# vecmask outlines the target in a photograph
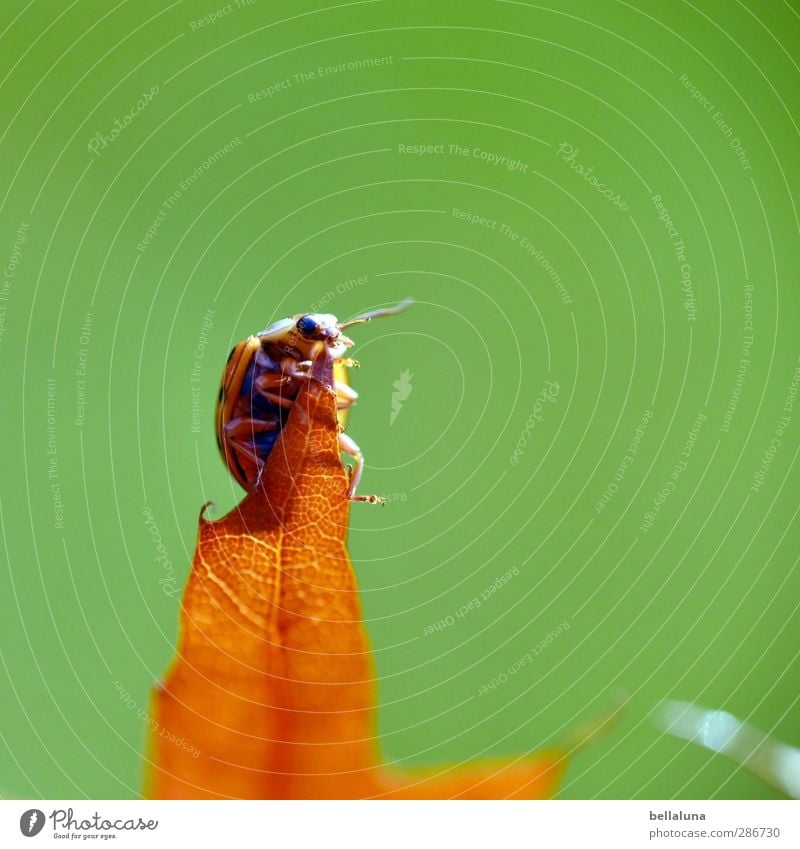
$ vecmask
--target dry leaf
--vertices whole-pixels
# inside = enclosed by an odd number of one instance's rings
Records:
[[[428,798],[542,798],[552,796],[566,764],[566,754],[556,750],[507,762],[498,761],[420,771],[398,771],[381,763],[375,723],[376,686],[370,648],[363,622],[356,581],[346,547],[349,507],[346,474],[340,458],[331,360],[325,351],[314,362],[311,379],[301,391],[282,434],[270,456],[259,489],[247,495],[236,509],[217,522],[201,518],[194,561],[183,602],[178,653],[164,681],[153,696],[147,795],[152,798]]]

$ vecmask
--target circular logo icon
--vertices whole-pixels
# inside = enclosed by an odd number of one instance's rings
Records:
[[[44,826],[45,822],[45,817],[44,812],[36,808],[25,811],[20,818],[20,829],[22,834],[28,837],[32,837],[38,834]]]

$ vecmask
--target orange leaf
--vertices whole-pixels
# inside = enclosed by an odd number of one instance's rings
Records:
[[[324,350],[313,364],[312,377],[298,395],[287,424],[270,455],[260,485],[223,519],[212,522],[201,517],[194,561],[183,602],[178,653],[164,681],[153,696],[147,795],[152,798],[536,798],[551,796],[567,762],[563,752],[554,751],[517,760],[403,773],[381,764],[375,728],[375,682],[369,642],[363,625],[356,581],[345,543],[348,525],[347,479],[340,457],[331,359]]]

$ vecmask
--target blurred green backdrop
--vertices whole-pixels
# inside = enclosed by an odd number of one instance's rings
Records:
[[[320,305],[340,318],[411,295],[418,303],[404,315],[356,329],[360,402],[348,425],[368,459],[362,490],[390,496],[385,510],[355,505],[350,540],[380,678],[380,729],[387,758],[410,764],[521,752],[546,745],[626,691],[632,700],[623,726],[574,761],[561,794],[567,798],[769,798],[774,792],[730,763],[659,733],[647,717],[661,698],[678,698],[729,711],[798,746],[798,403],[798,234],[800,5],[796,2],[444,2],[80,2],[4,0],[0,14],[0,263],[0,355],[4,396],[1,583],[0,792],[17,797],[131,797],[139,794],[147,696],[173,653],[181,587],[192,555],[199,506],[213,498],[220,516],[241,496],[216,454],[211,419],[221,371],[232,343],[275,319]]]

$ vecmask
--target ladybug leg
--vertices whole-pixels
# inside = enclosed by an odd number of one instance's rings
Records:
[[[348,490],[348,499],[353,501],[385,504],[385,499],[379,496],[373,495],[357,495],[355,494],[363,469],[364,463],[364,459],[360,449],[354,441],[344,433],[339,433],[339,446],[341,450],[349,456],[353,457],[355,461],[355,465],[350,469],[350,478]]]
[[[278,422],[255,419],[247,417],[237,417],[224,424],[226,438],[238,452],[242,453],[256,464],[258,468],[258,474],[257,483],[264,465],[263,458],[256,453],[253,442],[255,434],[277,430],[280,426]]]
[[[293,378],[289,375],[273,372],[268,372],[258,377],[254,383],[254,390],[267,399],[287,409],[291,409],[294,403],[293,397],[284,397],[280,390],[291,384]],[[290,390],[287,395],[293,394]],[[272,391],[277,389],[278,392]]]
[[[277,389],[290,383],[292,379],[291,375],[278,372],[267,372],[257,377],[255,381],[255,387],[256,391]]]
[[[337,410],[345,410],[352,406],[358,399],[358,393],[345,383],[338,381],[334,381],[334,387],[336,394]]]
[[[229,450],[233,449],[237,454],[242,454],[255,464],[257,471],[254,483],[248,480],[249,489],[258,485],[265,466],[265,460],[256,452],[253,442],[255,434],[273,431],[279,429],[280,425],[277,421],[270,421],[248,417],[238,417],[231,420],[224,425],[226,444],[230,444]]]
[[[312,364],[312,360],[295,361],[288,358],[285,362],[287,363],[285,369],[282,363],[282,369],[289,372],[292,376],[301,378],[307,375],[311,368]],[[334,364],[349,368],[356,368],[360,367],[360,362],[352,358],[337,358]]]
[[[276,421],[268,421],[246,417],[238,417],[231,420],[224,425],[225,432],[228,437],[239,441],[246,436],[270,431],[278,429],[279,425]]]
[[[310,376],[310,371],[312,363],[311,360],[307,360],[299,362],[291,358],[287,357],[282,360],[280,366],[282,374],[291,379],[304,380],[308,380]]]
[[[291,409],[294,405],[294,400],[286,398],[279,394],[267,391],[259,390],[260,393],[263,397],[272,402],[287,409]]]
[[[236,450],[237,454],[241,454],[245,456],[254,463],[255,463],[259,471],[258,477],[260,477],[260,473],[264,463],[263,459],[256,454],[253,449],[252,444],[242,438],[230,438],[229,441],[232,447]]]

